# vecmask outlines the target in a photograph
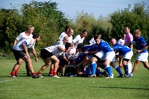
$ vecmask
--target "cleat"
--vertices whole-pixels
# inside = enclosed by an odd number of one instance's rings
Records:
[[[96,77],[96,74],[93,74],[89,76],[91,78]]]
[[[33,75],[32,78],[41,78],[37,75]]]
[[[48,76],[53,77],[53,74],[48,74]]]
[[[123,75],[127,78],[128,78],[130,77],[126,74]]]
[[[129,75],[129,78],[132,78],[133,74],[131,72]]]
[[[52,77],[59,78],[61,78],[59,76],[55,75]]]
[[[37,74],[39,78],[43,77],[42,74]]]
[[[14,76],[9,75],[10,78],[16,78],[18,77]]]

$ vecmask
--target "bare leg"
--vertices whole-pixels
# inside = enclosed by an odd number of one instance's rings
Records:
[[[136,70],[137,70],[138,66],[138,64],[141,62],[138,60],[136,60],[134,64],[133,71],[132,69],[132,73],[133,75]]]

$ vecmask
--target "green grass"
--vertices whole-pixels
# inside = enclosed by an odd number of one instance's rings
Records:
[[[49,69],[49,68],[43,72],[44,77],[42,78],[37,79],[33,79],[30,77],[26,77],[25,71],[25,64],[23,63],[19,72],[19,77],[14,79],[8,77],[12,68],[15,63],[15,59],[5,58],[0,57],[0,99],[149,99],[149,74],[148,70],[144,68],[141,63],[134,75],[133,78],[116,78],[116,77],[112,79],[100,78],[93,78],[73,77],[61,77],[60,79],[49,77],[47,76]],[[34,70],[37,72],[43,64],[42,60],[41,60],[37,63],[33,61]],[[114,69],[113,71],[115,76],[118,76]]]

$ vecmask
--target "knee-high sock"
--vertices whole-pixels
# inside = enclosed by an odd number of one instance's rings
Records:
[[[92,68],[92,74],[96,74],[96,70],[97,66],[96,62],[94,62],[91,64]]]
[[[117,66],[116,65],[115,70],[120,74],[118,75],[123,76],[121,69]]]
[[[114,76],[112,74],[112,70],[110,66],[107,66],[103,69],[107,71],[110,77]]]
[[[123,67],[124,67],[125,74],[129,75],[128,74],[128,65],[124,65]]]
[[[90,67],[88,66],[86,69],[86,73],[89,77],[92,73]]]
[[[132,71],[132,63],[130,61],[128,64],[128,73],[131,73]]]

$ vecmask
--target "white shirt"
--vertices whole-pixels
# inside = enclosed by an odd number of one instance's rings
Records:
[[[96,43],[93,37],[89,42],[90,44],[91,45]]]
[[[64,32],[63,31],[60,35],[58,40],[61,41],[63,41],[64,37],[68,35]]]
[[[25,44],[27,48],[31,48],[34,49],[35,43],[34,39],[32,38],[28,38],[23,40],[22,40],[17,43],[13,48],[14,49],[20,51],[24,50],[24,49],[22,45],[23,42]]]
[[[64,49],[65,49],[65,45],[62,43],[58,44],[60,45],[55,45],[47,47],[45,49],[50,52],[57,56],[62,55],[60,54],[64,53],[57,48],[60,47]]]
[[[83,37],[82,39],[80,35],[77,35],[73,40],[75,48],[77,48],[78,44],[83,43],[83,42],[85,38]]]
[[[31,38],[34,36],[31,34],[29,36],[24,33],[26,32],[23,32],[19,34],[16,38],[16,40],[20,41],[24,39]]]

